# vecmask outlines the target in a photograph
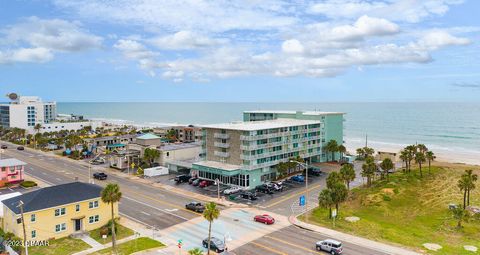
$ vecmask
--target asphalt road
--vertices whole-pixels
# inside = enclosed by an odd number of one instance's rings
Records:
[[[121,214],[130,219],[151,227],[162,229],[188,220],[201,215],[184,209],[184,205],[192,200],[191,198],[130,180],[112,175],[109,176],[107,181],[101,181],[95,180],[95,184],[104,186],[108,183],[118,183],[123,194],[123,198],[120,203],[119,208]],[[41,153],[30,150],[20,151],[15,150],[13,146],[9,146],[9,149],[5,150],[3,157],[14,157],[27,163],[26,170],[26,174],[52,185],[61,184],[75,181],[76,177],[80,181],[89,182],[89,171],[88,167],[60,158],[45,155]]]
[[[325,252],[320,252],[315,250],[315,243],[322,240],[332,238],[324,235],[306,230],[294,226],[290,226],[264,236],[238,248],[232,251],[236,254],[241,255],[305,255],[328,254]],[[343,241],[344,252],[341,254],[348,255],[385,255],[388,254],[349,243]]]

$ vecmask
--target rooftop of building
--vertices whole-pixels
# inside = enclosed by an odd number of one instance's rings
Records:
[[[145,140],[154,139],[158,139],[162,138],[154,134],[148,133],[146,134],[144,134],[137,137],[137,139]]]
[[[230,171],[239,170],[241,167],[238,165],[229,164],[215,161],[199,161],[192,164],[208,167]]]
[[[126,135],[114,136],[105,136],[92,138],[88,138],[85,140],[102,141],[118,139],[125,139],[136,138],[137,136],[137,134],[124,134]]]
[[[297,112],[302,114],[305,115],[329,115],[334,114],[332,115],[342,114],[346,114],[343,112],[337,112],[317,111],[299,111],[279,110],[253,110],[251,111],[244,111],[244,113],[266,113],[285,114],[296,114]]]
[[[284,118],[280,118],[278,119],[269,120],[261,121],[253,121],[237,122],[216,124],[204,125],[203,128],[223,129],[230,130],[251,131],[269,129],[286,127],[306,125],[315,124],[321,123],[317,120],[307,120]]]
[[[26,165],[28,164],[15,158],[8,158],[6,159],[1,159],[0,162],[0,167],[17,166]]]
[[[166,143],[168,144],[164,144],[158,148],[160,149],[158,150],[167,151],[177,150],[184,149],[198,147],[200,147],[200,145],[196,143]]]
[[[96,198],[99,198],[102,188],[100,186],[93,184],[77,182],[70,183],[47,187],[4,200],[3,203],[6,206],[16,214],[20,214],[19,202],[22,201],[24,205],[23,208],[24,212],[29,212],[41,210],[59,206],[78,202]]]

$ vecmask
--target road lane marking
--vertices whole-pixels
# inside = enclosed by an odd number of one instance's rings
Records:
[[[266,235],[265,238],[268,238],[285,244],[298,248],[302,250],[319,254],[325,254],[323,253],[312,249],[308,249],[302,246],[291,243],[278,238],[273,237]]]
[[[147,215],[147,216],[151,216],[152,215],[146,212],[142,211],[141,212],[141,213]]]
[[[40,172],[44,175],[46,175],[48,174],[44,172]]]
[[[63,181],[59,178],[56,178],[56,180],[61,181]]]
[[[176,217],[182,219],[186,221],[188,221],[190,220],[186,218],[172,213],[165,210],[148,204],[137,200],[126,196],[124,198],[131,200],[135,202],[143,205],[160,211],[165,213]]]
[[[270,247],[260,244],[256,242],[250,242],[250,244],[252,244],[261,248],[277,254],[282,255],[289,255],[286,253],[282,252]]]

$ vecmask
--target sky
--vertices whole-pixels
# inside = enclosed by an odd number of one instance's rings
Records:
[[[58,0],[0,0],[0,95],[15,92],[21,95],[37,95],[47,100],[65,101],[235,102],[308,102],[441,101],[480,102],[480,19],[478,15],[480,0],[385,0],[381,1],[359,0],[233,0],[229,1],[177,0],[78,0],[74,1]]]

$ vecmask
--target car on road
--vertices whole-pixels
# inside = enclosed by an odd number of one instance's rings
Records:
[[[23,151],[24,149],[24,147],[23,146],[19,146],[18,145],[17,150]]]
[[[270,224],[274,224],[275,220],[273,217],[267,214],[262,214],[264,215],[257,215],[254,217],[254,221],[270,225]]]
[[[233,186],[231,187],[226,189],[222,192],[226,195],[228,195],[237,193],[243,190],[244,189],[238,186]]]
[[[7,149],[9,147],[6,145],[1,145],[1,149]]]
[[[102,180],[106,180],[108,176],[106,176],[108,175],[102,172],[97,172],[93,174],[93,178],[95,179]]]
[[[201,213],[205,210],[205,206],[202,203],[198,202],[191,202],[185,205],[185,207],[186,209]]]
[[[105,161],[106,163],[105,158],[101,157],[98,157],[90,161],[90,164],[95,165],[100,165],[105,163]]]
[[[292,176],[290,179],[295,182],[305,182],[305,180],[304,176],[300,175],[294,175],[296,176]]]
[[[251,192],[243,192],[245,193],[241,193],[240,196],[242,198],[250,200],[257,200],[257,198],[256,194],[255,194]]]
[[[324,251],[333,255],[337,255],[342,254],[343,250],[343,248],[342,243],[336,240],[330,239],[325,239],[327,240],[320,241],[316,243],[316,250],[319,251]]]
[[[212,250],[216,252],[216,253],[220,253],[224,251],[225,250],[225,246],[224,242],[220,239],[215,237],[211,237],[210,244],[210,250]],[[204,248],[208,248],[208,237],[202,241],[202,244]]]
[[[190,175],[182,174],[183,175],[178,175],[174,178],[175,182],[179,183],[188,182],[191,177]]]
[[[257,186],[256,189],[257,192],[261,192],[267,194],[273,194],[273,188],[270,188],[267,184],[264,184]]]
[[[209,186],[210,186],[215,182],[207,180],[202,180],[199,185],[199,187],[203,188]]]

